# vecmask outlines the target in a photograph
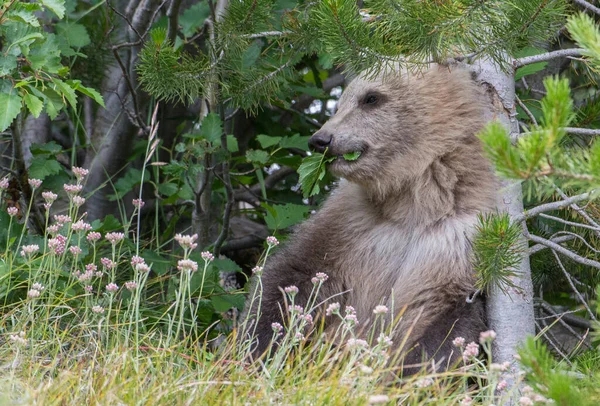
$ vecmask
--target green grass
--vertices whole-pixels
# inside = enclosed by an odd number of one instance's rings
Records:
[[[131,232],[137,210],[121,230],[103,230],[103,237],[85,223],[85,214],[79,213],[77,191],[70,193],[64,217],[51,218],[46,210],[46,224],[55,227],[46,237],[31,236],[22,225],[30,212],[8,215],[2,207],[3,220],[9,225],[0,235],[0,369],[0,404],[72,405],[77,404],[118,405],[275,404],[325,405],[408,404],[412,405],[503,404],[510,398],[533,397],[533,393],[518,393],[523,374],[502,390],[506,366],[494,364],[491,358],[491,339],[483,339],[480,357],[469,356],[451,371],[403,377],[399,368],[400,362],[386,338],[393,335],[394,326],[385,322],[383,314],[394,311],[379,305],[368,343],[358,338],[352,309],[331,307],[328,312],[339,319],[339,327],[332,336],[324,336],[321,315],[326,312],[315,298],[328,276],[315,274],[313,290],[304,309],[289,310],[283,327],[274,329],[273,340],[279,343],[271,355],[253,359],[252,322],[258,314],[233,323],[207,307],[216,289],[208,276],[214,259],[208,251],[198,255],[194,236],[176,235],[173,253],[163,252],[170,260],[169,273],[150,271],[154,265],[137,256],[144,245],[157,242],[140,241],[139,231]],[[259,282],[251,289],[249,302],[254,303],[261,298],[261,270],[278,241],[270,236],[265,243],[267,248],[255,270]],[[544,350],[531,346],[527,366],[535,370],[536,362],[543,359],[548,370],[552,362]],[[590,393],[596,394],[590,380],[569,392],[581,398]],[[539,369],[532,381],[541,383],[537,391],[544,393],[544,376]],[[293,307],[296,290],[290,287],[287,291],[287,302]],[[550,384],[561,381],[559,371],[548,375]],[[402,314],[390,314],[390,319],[400,321]],[[464,351],[466,343],[461,343],[456,351]],[[198,321],[213,320],[209,325]]]

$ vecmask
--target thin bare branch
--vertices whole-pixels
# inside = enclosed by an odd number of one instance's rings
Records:
[[[558,252],[578,263],[600,269],[600,262],[583,257],[550,240],[532,234],[527,231],[524,231],[525,237],[532,241],[536,243],[541,244]]]
[[[600,230],[600,228],[579,223],[566,220],[565,220],[561,218],[541,213],[540,212],[539,216],[544,218],[558,222],[567,225],[575,227],[579,227],[588,229],[596,231]]]
[[[578,48],[569,48],[545,53],[537,55],[530,56],[517,59],[513,61],[513,66],[517,69],[524,66],[535,63],[549,61],[553,59],[572,56],[580,56],[584,55],[584,49]]]
[[[531,112],[521,100],[518,96],[515,95],[516,101],[519,106],[523,109],[530,119],[535,126],[537,127],[538,125],[537,121],[534,116]]]
[[[594,312],[593,313],[586,301],[578,290],[575,286],[569,274],[565,268],[563,264],[555,250],[551,250],[558,264],[569,284],[571,288],[581,303],[585,308],[590,316],[591,320],[597,321]]]
[[[571,205],[578,202],[588,200],[591,198],[593,191],[591,192],[582,194],[567,198],[563,200],[551,203],[543,204],[541,205],[526,211],[521,215],[515,217],[513,221],[523,221],[529,218],[534,217],[541,213],[555,210],[562,209]]]
[[[573,2],[583,7],[585,11],[589,11],[588,10],[600,16],[600,8],[599,8],[584,0],[573,0]]]
[[[565,235],[567,236],[562,236],[554,238],[550,238],[549,241],[559,244],[560,243],[573,240],[576,237],[569,235]],[[532,255],[538,252],[549,248],[545,245],[539,244],[537,244],[529,248],[528,253],[530,255]]]

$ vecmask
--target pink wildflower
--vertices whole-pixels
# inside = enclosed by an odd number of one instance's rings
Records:
[[[105,287],[108,292],[113,293],[117,291],[118,289],[118,285],[114,283],[110,283]]]
[[[463,347],[465,344],[465,338],[461,337],[456,337],[452,342],[452,344],[456,347]]]
[[[56,237],[48,239],[48,249],[49,247],[51,253],[58,255],[62,255],[64,252],[66,248],[66,237],[60,234],[59,233]]]
[[[72,167],[72,171],[75,176],[79,182],[86,176],[89,174],[89,170],[83,168],[77,167]]]
[[[387,314],[389,310],[387,306],[383,305],[377,305],[373,311],[374,314]]]
[[[145,202],[143,200],[139,199],[133,199],[132,202],[133,206],[138,209],[141,209],[145,204]]]
[[[90,231],[92,228],[91,224],[88,223],[82,220],[76,221],[78,222],[73,223],[71,227],[74,232],[86,231]]]
[[[268,245],[271,247],[277,246],[279,243],[279,242],[276,237],[272,236],[268,236],[266,240]]]
[[[101,238],[101,234],[98,232],[93,231],[88,234],[87,237],[86,237],[89,242],[94,243],[100,239]]]
[[[179,244],[181,247],[187,250],[192,250],[196,248],[198,244],[194,242],[197,240],[198,236],[197,234],[192,235],[188,235],[176,234],[175,239]]]
[[[35,244],[31,244],[33,245],[26,245],[22,247],[21,253],[20,253],[22,257],[33,255],[39,251],[39,246]]]
[[[78,246],[70,246],[69,249],[70,253],[75,256],[80,255],[82,252],[81,248]]]
[[[19,211],[17,207],[8,207],[7,209],[7,213],[12,217],[17,215]]]
[[[125,283],[125,287],[127,290],[132,291],[136,289],[138,285],[135,281],[129,281]]]
[[[339,303],[336,302],[334,303],[329,304],[326,310],[326,315],[329,316],[333,314],[339,314],[340,307],[341,307]]]
[[[42,183],[42,180],[38,179],[28,179],[28,182],[30,186],[34,189],[36,189],[40,187]]]
[[[198,265],[196,261],[195,261],[187,259],[183,260],[179,260],[178,263],[177,269],[181,271],[187,271],[196,272],[198,269]]]
[[[104,313],[104,308],[98,305],[96,305],[92,307],[92,311],[95,313],[100,314]]]
[[[117,265],[111,259],[104,257],[103,256],[100,260],[101,264],[108,270],[114,269],[113,268]]]
[[[481,332],[480,335],[479,341],[483,344],[485,342],[489,341],[493,341],[496,337],[496,332],[492,330],[488,330],[488,331]]]
[[[66,184],[63,187],[63,189],[71,196],[75,195],[80,192],[82,191],[83,187],[82,185],[78,185]]]
[[[0,189],[3,190],[7,189],[9,185],[9,181],[7,177],[5,177],[0,180]]]
[[[120,241],[124,239],[124,233],[116,232],[106,233],[105,237],[113,246],[117,244]]]
[[[205,251],[201,253],[201,255],[202,259],[206,262],[210,262],[214,260],[214,256],[209,251]]]
[[[463,352],[463,359],[466,363],[469,359],[477,357],[479,354],[479,346],[476,342],[472,342],[468,344],[467,344],[464,351]]]

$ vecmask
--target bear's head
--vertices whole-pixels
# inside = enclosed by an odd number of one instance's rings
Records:
[[[386,188],[394,184],[399,184],[421,173],[434,161],[453,151],[463,143],[477,142],[475,135],[483,126],[483,97],[468,72],[463,69],[434,66],[426,72],[417,74],[399,73],[381,75],[369,79],[362,75],[352,81],[341,96],[336,113],[323,127],[312,136],[308,143],[314,150],[338,157],[331,165],[332,172],[353,182],[365,185],[387,183]],[[359,152],[359,158],[352,161],[342,159],[343,154]]]

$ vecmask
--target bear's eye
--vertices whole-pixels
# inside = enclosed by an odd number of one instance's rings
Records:
[[[370,94],[372,95],[367,95],[364,99],[364,104],[371,105],[373,105],[377,103],[378,102],[378,98],[376,95]]]

